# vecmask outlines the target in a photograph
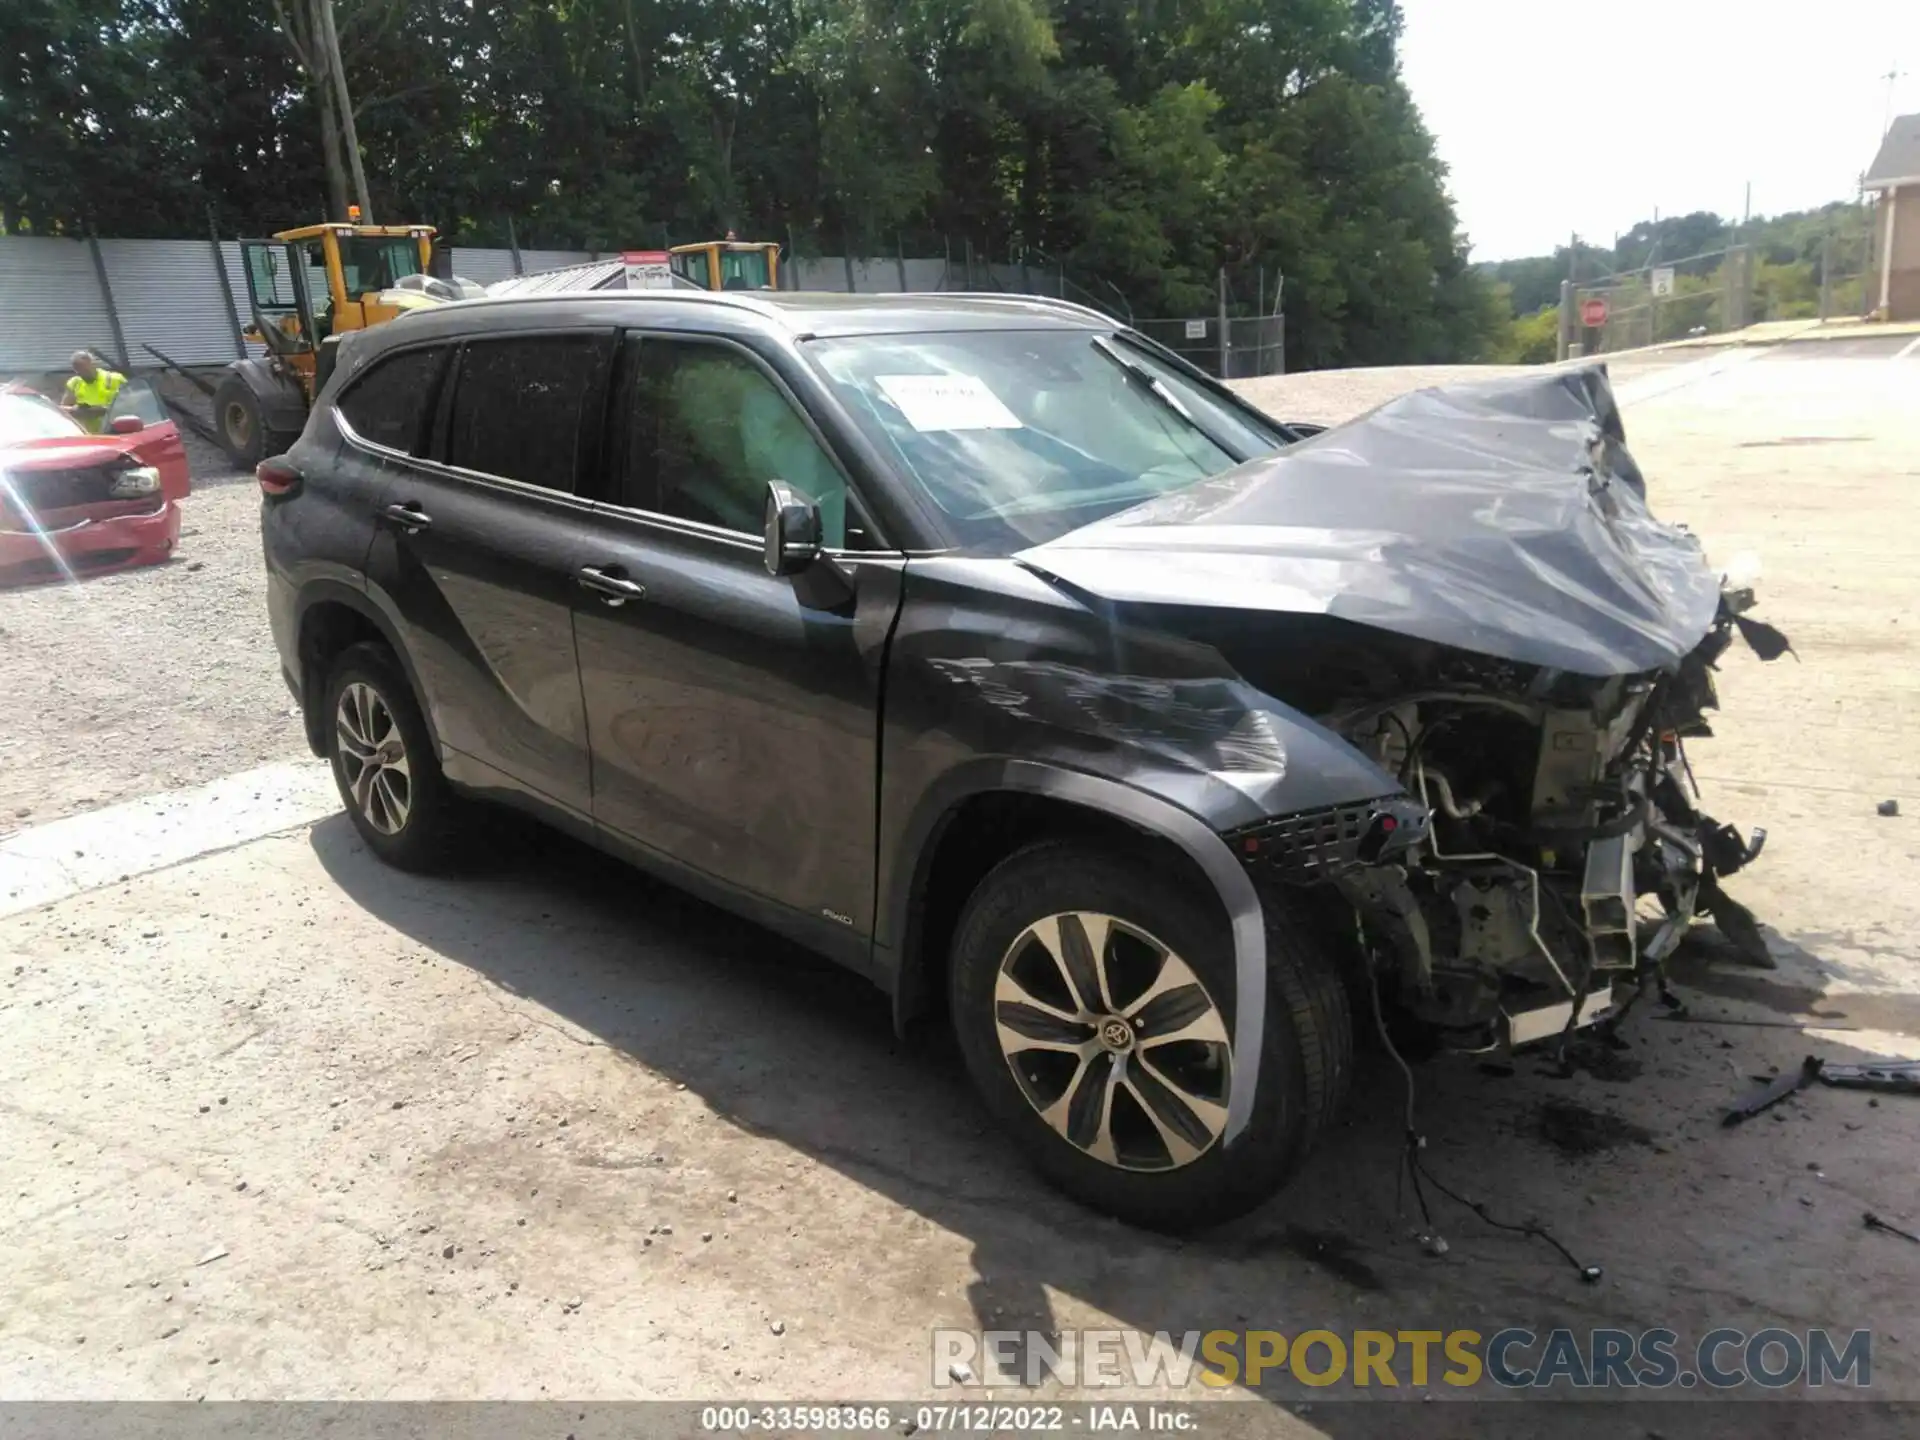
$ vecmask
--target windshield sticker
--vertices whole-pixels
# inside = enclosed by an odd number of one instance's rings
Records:
[[[959,374],[875,375],[875,382],[917,432],[1023,428],[1020,419],[976,376]]]

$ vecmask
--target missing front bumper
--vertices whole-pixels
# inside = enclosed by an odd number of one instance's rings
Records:
[[[1580,999],[1577,1017],[1573,1000],[1565,1000],[1522,1011],[1501,1010],[1501,1026],[1506,1047],[1514,1049],[1562,1035],[1568,1031],[1586,1029],[1612,1017],[1615,1012],[1612,987],[1608,984],[1590,991]]]

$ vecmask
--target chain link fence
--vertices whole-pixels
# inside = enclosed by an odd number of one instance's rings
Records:
[[[1218,311],[1212,315],[1167,317],[1142,316],[1123,292],[1103,278],[1075,269],[1062,259],[1033,248],[1018,249],[997,258],[970,238],[938,234],[902,234],[894,238],[894,255],[863,259],[814,253],[825,241],[818,235],[790,232],[782,287],[848,293],[883,293],[902,290],[1036,295],[1065,300],[1094,309],[1136,329],[1215,377],[1234,379],[1285,373],[1286,326],[1280,306],[1283,283],[1280,275],[1250,264],[1217,272]]]
[[[1261,315],[1178,319],[1135,319],[1134,328],[1206,372],[1226,380],[1285,373],[1285,322],[1282,314]]]
[[[1562,284],[1559,358],[1609,353],[1734,332],[1760,322],[1806,319],[1828,320],[1865,315],[1871,308],[1871,236],[1827,236],[1812,264],[1796,260],[1774,261],[1754,247],[1738,244],[1669,261],[1656,258],[1640,268]]]

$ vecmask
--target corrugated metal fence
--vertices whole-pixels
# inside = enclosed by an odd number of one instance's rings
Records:
[[[261,350],[242,341],[239,329],[249,318],[246,281],[238,243],[206,240],[101,240],[0,236],[0,375],[65,370],[74,351],[85,348],[124,368],[147,368],[158,364],[147,345],[186,365],[218,365]],[[513,251],[454,247],[454,271],[483,285],[517,274]],[[588,251],[522,250],[519,270],[530,273],[584,262],[595,257]]]
[[[73,351],[86,347],[119,366],[143,368],[157,364],[147,345],[186,365],[218,365],[260,349],[243,343],[238,328],[249,319],[246,282],[238,244],[227,240],[215,248],[211,240],[99,240],[35,237],[0,237],[0,374],[64,370]],[[810,258],[792,264],[789,283],[808,290],[919,291],[949,288],[944,260]],[[482,285],[592,261],[600,252],[576,250],[498,249],[452,248],[452,272]]]
[[[149,346],[183,365],[220,365],[260,349],[243,342],[240,331],[249,318],[246,281],[237,242],[202,240],[101,240],[0,236],[0,376],[64,371],[74,350],[88,348],[122,368],[150,368],[158,363]],[[980,290],[1057,295],[1120,314],[1126,309],[1086,293],[1055,268],[1021,265],[970,265],[963,270],[946,258],[800,257],[787,262],[782,288],[866,293]],[[1277,317],[1231,321],[1230,348],[1221,346],[1210,321],[1170,321],[1169,341],[1207,369],[1225,368],[1227,374],[1272,373],[1282,368]],[[452,248],[452,272],[483,285],[593,261],[600,251]],[[1185,343],[1197,330],[1200,344]]]

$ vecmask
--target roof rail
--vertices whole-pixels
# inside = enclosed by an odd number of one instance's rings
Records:
[[[548,289],[525,293],[490,294],[473,300],[456,302],[465,305],[507,305],[541,303],[570,299],[621,300],[637,302],[669,300],[710,304],[762,313],[765,309],[752,303],[749,294],[741,292],[712,292],[696,286],[692,289],[641,290],[609,289],[588,290]]]
[[[1011,302],[1022,305],[1037,306],[1082,318],[1094,319],[1104,325],[1124,323],[1111,315],[1089,306],[1060,298],[1023,292],[954,290],[923,292],[900,292],[944,296],[964,296],[970,300],[993,302]]]

